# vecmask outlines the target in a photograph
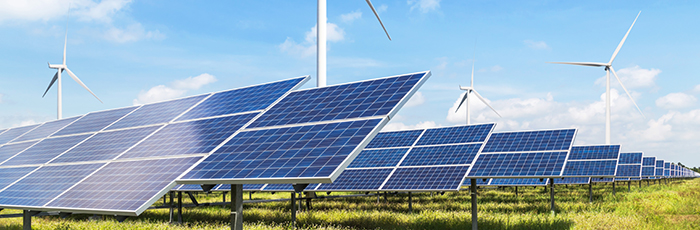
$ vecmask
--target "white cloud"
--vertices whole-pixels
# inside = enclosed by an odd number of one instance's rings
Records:
[[[209,74],[205,73],[194,77],[189,77],[185,79],[173,81],[170,86],[160,85],[156,86],[146,91],[141,91],[137,97],[137,99],[134,99],[132,103],[135,105],[143,104],[161,101],[177,98],[183,96],[189,90],[194,90],[198,89],[203,86],[218,81],[215,77]]]
[[[362,12],[359,10],[355,11],[353,11],[349,13],[345,14],[343,14],[339,17],[341,17],[341,21],[345,23],[352,23],[353,21],[362,17]]]
[[[436,11],[439,7],[440,9],[440,1],[442,0],[407,0],[407,4],[411,6],[410,10],[412,11],[416,9],[420,10],[422,14],[423,13],[427,13],[431,11]]]
[[[165,39],[165,35],[161,33],[157,30],[151,31],[145,31],[145,30],[140,23],[135,23],[130,25],[123,29],[120,29],[113,27],[107,30],[104,34],[104,38],[109,41],[120,43],[133,42],[141,40],[161,40]]]
[[[617,70],[616,72],[627,89],[654,87],[656,85],[655,82],[657,75],[662,71],[658,69],[643,69],[638,66],[633,67],[625,68]],[[601,77],[594,82],[599,85],[605,86],[605,76]],[[617,85],[619,84],[611,72],[611,81],[612,85]]]
[[[698,85],[697,85],[693,88],[693,92],[700,93],[700,84]]]
[[[0,22],[5,21],[47,21],[57,19],[62,19],[64,20],[70,4],[71,8],[71,16],[77,16],[80,20],[87,21],[97,21],[111,23],[115,14],[127,7],[133,1],[129,0],[107,0],[96,2],[89,0],[36,0],[16,1],[8,0],[6,1],[0,1]]]
[[[532,49],[540,50],[545,49],[550,49],[550,47],[543,41],[538,41],[527,40],[523,41],[525,45]]]
[[[280,50],[290,55],[305,58],[314,55],[316,51],[317,26],[315,26],[305,33],[305,40],[303,43],[299,43],[295,42],[292,38],[288,37],[283,43],[279,45]],[[343,29],[332,23],[327,23],[327,28],[326,33],[328,42],[337,42],[345,40],[345,33]],[[327,46],[327,50],[330,50],[329,46]]]
[[[384,4],[381,5],[377,7],[375,7],[375,11],[376,10],[378,14],[381,13],[385,12],[388,8],[388,5]]]
[[[697,100],[694,96],[680,92],[678,93],[671,93],[656,100],[656,106],[667,109],[679,109],[689,107],[695,104]]]
[[[382,130],[383,131],[395,131],[402,130],[419,129],[432,128],[436,127],[440,127],[442,126],[433,121],[424,121],[422,122],[417,123],[419,124],[411,125],[407,125],[403,123],[399,122],[391,122],[385,126]]]
[[[404,107],[412,107],[420,105],[424,103],[425,102],[425,98],[422,92],[416,92],[406,103]]]

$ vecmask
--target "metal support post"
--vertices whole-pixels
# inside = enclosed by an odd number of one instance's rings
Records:
[[[631,181],[628,181],[628,192],[631,192]]]
[[[222,195],[222,199],[223,201],[221,202],[226,202],[226,198],[227,192],[223,192]]]
[[[384,192],[384,201],[387,202],[388,202],[387,193],[389,192]]]
[[[23,210],[23,230],[30,230],[32,229],[31,224],[31,220],[32,216],[30,211],[28,210]]]
[[[410,192],[408,192],[408,208],[409,212],[412,212],[412,193]]]
[[[613,192],[613,196],[615,196],[616,195],[615,182],[612,183]]]
[[[243,185],[239,184],[231,184],[231,192],[230,190],[231,196],[231,230],[242,230],[243,228]]]
[[[297,193],[293,192],[291,194],[291,222],[292,228],[296,228],[296,194]]]
[[[553,179],[550,179],[550,194],[551,206],[551,210],[552,214],[554,214],[556,213],[554,197],[554,184]]]
[[[181,224],[182,224],[183,220],[182,213],[182,192],[178,192],[178,223]]]
[[[471,184],[470,188],[471,196],[471,202],[472,226],[472,230],[477,230],[478,228],[478,224],[477,203],[477,191],[476,187],[477,187],[476,179],[471,179]]]
[[[312,206],[311,205],[311,199],[316,197],[315,192],[305,192],[306,200],[306,208],[307,210],[311,210]],[[377,196],[378,200],[379,202],[379,196]]]
[[[515,195],[517,198],[518,194],[518,188],[519,187],[515,186]]]
[[[253,192],[251,190],[249,193],[249,200],[252,200],[252,196]]]
[[[169,204],[169,223],[173,223],[174,217],[174,192],[169,192],[170,203]]]
[[[589,202],[592,203],[592,183],[589,183]]]
[[[643,187],[642,186],[642,181],[640,179],[639,184],[639,188]]]

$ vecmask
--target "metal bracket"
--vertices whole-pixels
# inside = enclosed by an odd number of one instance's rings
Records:
[[[213,189],[216,185],[217,184],[203,184],[199,186],[203,189],[204,192],[210,192],[212,188]]]

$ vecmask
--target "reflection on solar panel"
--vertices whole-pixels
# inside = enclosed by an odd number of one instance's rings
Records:
[[[616,177],[629,178],[636,178],[641,177],[642,159],[643,152],[636,152],[632,153],[620,153],[620,157],[616,173]]]
[[[536,178],[494,178],[490,181],[489,185],[496,186],[547,186],[549,182],[549,179],[547,178],[540,179]]]
[[[591,177],[566,177],[564,178],[555,178],[553,179],[555,184],[589,184],[591,181]],[[613,178],[608,178],[611,179]]]
[[[350,162],[387,122],[429,76],[430,72],[422,72],[367,81],[296,91],[289,94],[235,135],[235,137],[216,150],[190,171],[179,179],[177,183],[200,184],[288,183],[329,183],[339,176]]]
[[[35,209],[51,211],[123,215],[138,215],[176,184],[175,180],[235,133],[242,126],[259,114],[259,110],[270,106],[288,91],[297,88],[307,81],[308,76],[274,83],[276,96],[264,96],[258,92],[222,98],[211,95],[225,94],[231,91],[196,96],[152,104],[91,113],[81,117],[69,118],[37,125],[10,129],[2,132],[0,139],[7,141],[0,143],[0,208]],[[195,119],[172,122],[199,104],[216,107],[218,103],[227,104],[226,108],[220,107],[211,114],[199,112]],[[237,105],[226,100],[250,103],[256,102],[255,106]],[[219,98],[216,103],[207,103],[207,98]],[[13,139],[24,142],[4,144]]]
[[[565,167],[563,175],[566,176],[582,177],[583,176],[587,177],[591,176],[596,177],[614,177],[615,175],[619,154],[620,145],[596,145],[592,146],[573,146],[570,153]]]
[[[474,164],[470,170],[467,177],[474,178],[530,178],[559,177],[562,175],[563,167],[576,133],[576,129],[563,129],[559,130],[527,131],[496,133],[492,134],[481,153],[477,157]]]

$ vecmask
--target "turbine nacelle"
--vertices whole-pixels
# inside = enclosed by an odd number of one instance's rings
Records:
[[[67,67],[66,65],[60,64],[48,64],[49,68],[52,69],[66,69]]]

